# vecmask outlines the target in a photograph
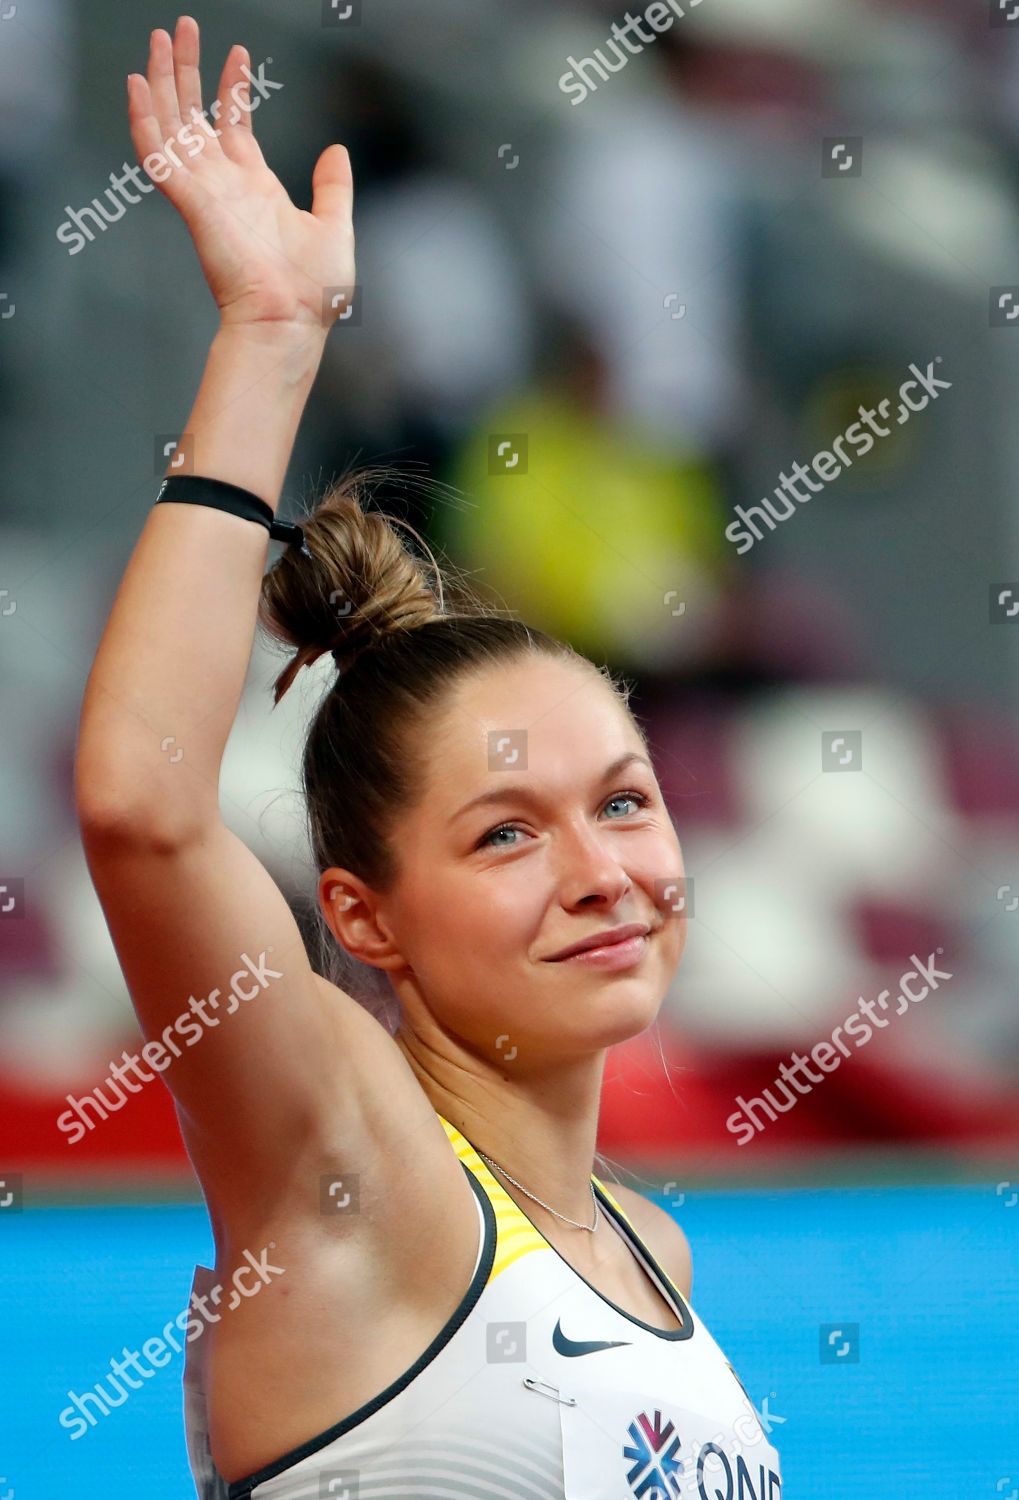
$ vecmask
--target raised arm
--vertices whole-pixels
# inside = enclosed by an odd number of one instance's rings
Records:
[[[251,127],[251,117],[231,95],[246,99],[248,53],[237,45],[228,54],[219,86],[218,137],[192,127],[203,148],[191,158],[174,149],[180,163],[158,185],[185,219],[220,312],[219,326],[181,444],[194,473],[239,484],[276,508],[301,415],[319,365],[328,331],[322,315],[323,287],[353,286],[352,186],[347,152],[341,145],[329,146],[316,163],[312,213],[297,209],[265,163]],[[205,506],[164,503],[152,507],[119,588],[89,681],[83,707],[78,757],[78,804],[85,821],[139,816],[151,830],[193,831],[216,813],[218,776],[226,739],[236,713],[252,645],[259,587],[267,559],[268,534],[258,525]],[[152,32],[148,77],[128,77],[130,128],[139,159],[163,175],[153,156],[182,131],[192,109],[201,112],[197,24],[182,16],[173,45],[163,30]]]
[[[207,506],[165,502],[152,507],[119,586],[84,694],[76,758],[76,802],[86,856],[144,1033],[155,1044],[147,1059],[173,1091],[196,1166],[211,1197],[222,1204],[284,1176],[343,1092],[332,1075],[340,1034],[376,1025],[350,999],[314,976],[287,902],[256,857],[222,823],[217,802],[221,760],[246,677],[268,544],[266,528]],[[352,183],[346,148],[330,145],[314,167],[312,212],[297,209],[267,165],[252,132],[243,47],[230,49],[208,120],[221,134],[195,129],[203,147],[165,173],[154,156],[201,111],[197,23],[182,16],[173,41],[164,30],[152,32],[147,79],[135,73],[128,80],[130,131],[141,164],[185,220],[219,311],[219,324],[186,429],[192,472],[245,487],[276,509],[297,429],[327,338],[323,288],[353,287]]]

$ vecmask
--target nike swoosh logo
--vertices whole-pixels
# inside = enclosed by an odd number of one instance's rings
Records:
[[[629,1346],[630,1341],[576,1341],[569,1338],[562,1331],[560,1321],[557,1320],[552,1339],[554,1349],[560,1354],[569,1357],[586,1355],[591,1353],[616,1347]]]

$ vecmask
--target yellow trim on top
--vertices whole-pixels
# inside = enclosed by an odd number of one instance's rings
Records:
[[[490,1280],[522,1256],[532,1251],[549,1249],[547,1242],[522,1211],[459,1129],[437,1111],[438,1117],[456,1154],[478,1180],[492,1205],[496,1217],[497,1244]],[[592,1179],[635,1233],[633,1224],[614,1196],[593,1173]]]
[[[489,1281],[527,1253],[548,1248],[546,1242],[508,1194],[467,1139],[455,1126],[436,1111],[456,1154],[478,1180],[492,1205],[496,1221],[496,1250]]]
[[[639,1239],[640,1237],[632,1221],[622,1206],[600,1178],[592,1174],[594,1181],[635,1234]]]

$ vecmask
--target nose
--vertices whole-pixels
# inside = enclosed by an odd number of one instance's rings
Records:
[[[633,883],[605,838],[597,830],[585,825],[571,829],[561,846],[560,863],[560,899],[564,907],[595,905],[612,909],[629,893]]]

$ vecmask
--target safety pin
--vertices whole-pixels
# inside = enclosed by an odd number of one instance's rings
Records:
[[[559,1388],[549,1383],[534,1377],[523,1377],[523,1384],[527,1387],[540,1393],[550,1395],[555,1400],[562,1404],[577,1405],[576,1398],[564,1397],[559,1394]]]

